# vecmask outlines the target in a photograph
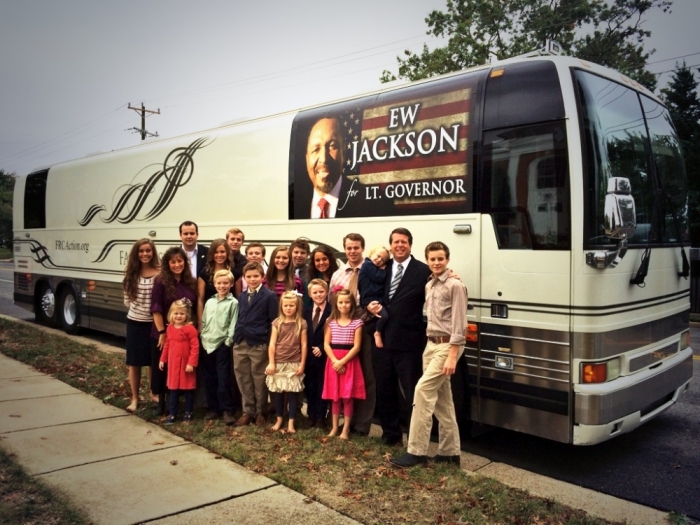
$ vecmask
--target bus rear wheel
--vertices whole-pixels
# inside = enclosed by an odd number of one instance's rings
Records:
[[[61,327],[66,333],[73,334],[77,334],[79,330],[79,320],[78,305],[75,293],[71,288],[65,288],[60,295],[58,306],[58,315]]]
[[[43,284],[38,293],[36,299],[35,315],[37,323],[49,326],[55,326],[55,295],[48,284]]]

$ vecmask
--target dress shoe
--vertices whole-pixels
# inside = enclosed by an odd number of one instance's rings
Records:
[[[443,455],[437,455],[433,458],[432,458],[435,463],[442,463],[453,464],[459,466],[461,458],[460,455],[449,456]]]
[[[403,445],[403,441],[401,437],[397,437],[387,438],[382,437],[382,440],[385,445],[390,446]]]
[[[252,415],[244,413],[235,423],[236,426],[245,426],[253,422],[254,418]]]
[[[390,463],[400,468],[410,468],[419,465],[423,465],[427,463],[427,456],[423,455],[422,456],[416,455],[407,452],[399,458],[394,458],[390,459]]]
[[[256,425],[261,427],[266,426],[267,422],[265,416],[264,416],[261,414],[256,417],[255,422]]]
[[[205,421],[211,421],[219,419],[221,417],[221,413],[214,411],[208,411],[204,418]]]
[[[236,421],[233,415],[230,411],[224,411],[223,414],[223,419],[224,423],[228,426],[233,426],[236,422]]]

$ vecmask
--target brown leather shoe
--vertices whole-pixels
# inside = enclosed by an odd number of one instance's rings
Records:
[[[228,426],[233,426],[236,421],[233,415],[230,411],[224,411],[223,413],[223,417],[224,423]]]
[[[262,415],[258,415],[255,421],[255,424],[258,426],[266,426],[267,422],[265,417]]]
[[[236,426],[244,426],[248,425],[253,422],[254,419],[252,415],[244,413],[235,423]]]

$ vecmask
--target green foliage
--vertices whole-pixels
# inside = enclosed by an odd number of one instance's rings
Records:
[[[0,168],[0,239],[4,239],[10,249],[12,247],[13,229],[13,194],[15,174],[6,172]]]
[[[683,63],[682,67],[677,64],[671,80],[666,88],[662,89],[662,95],[667,105],[678,134],[683,151],[685,161],[688,184],[688,198],[691,242],[693,246],[700,246],[700,101],[697,90],[698,84],[693,72]]]
[[[614,68],[624,73],[652,90],[656,88],[656,77],[643,68],[650,55],[642,45],[651,32],[642,28],[643,16],[652,9],[670,10],[671,0],[447,0],[447,11],[432,11],[425,20],[429,27],[428,34],[449,39],[447,45],[430,51],[426,45],[419,55],[405,50],[406,58],[397,57],[399,65],[398,76],[412,81],[487,63],[490,56],[504,59],[541,48],[548,39],[556,40],[567,54]],[[386,69],[381,76],[381,82],[396,80],[396,76]]]

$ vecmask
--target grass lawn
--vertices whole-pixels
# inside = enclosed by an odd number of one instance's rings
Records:
[[[81,525],[90,523],[86,513],[73,507],[66,497],[47,487],[27,474],[15,460],[12,456],[0,448],[0,524],[70,524]]]
[[[0,247],[0,260],[10,259],[13,255],[12,251],[8,248],[4,247]]]
[[[512,524],[601,524],[610,523],[551,501],[530,496],[525,492],[509,488],[491,479],[468,473],[454,466],[432,464],[407,470],[394,469],[387,461],[392,455],[403,453],[403,449],[385,446],[378,438],[360,437],[347,441],[327,437],[321,429],[305,429],[304,418],[299,418],[295,435],[252,426],[237,428],[226,427],[222,421],[203,422],[203,410],[197,410],[193,423],[175,423],[168,430],[343,513],[362,523],[373,524],[429,523]],[[47,334],[34,328],[0,319],[0,352],[28,364],[104,401],[121,408],[127,407],[129,400],[129,388],[123,356],[99,352],[94,347],[78,344],[63,337]],[[153,419],[150,409],[142,409],[137,414],[153,423],[162,424],[163,418]],[[149,398],[144,387],[142,399]]]

